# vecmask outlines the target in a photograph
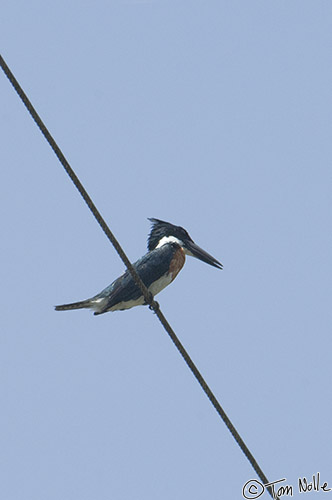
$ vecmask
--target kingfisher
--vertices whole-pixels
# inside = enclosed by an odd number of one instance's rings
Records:
[[[185,263],[185,255],[193,256],[208,264],[222,270],[222,264],[209,254],[194,243],[187,231],[183,228],[155,218],[149,218],[152,224],[152,228],[148,238],[148,252],[132,265],[153,297],[160,292],[174,280]],[[98,294],[88,299],[73,303],[55,306],[56,311],[60,311],[87,308],[92,309],[95,316],[109,311],[126,310],[139,305],[146,305],[145,298],[128,270]]]

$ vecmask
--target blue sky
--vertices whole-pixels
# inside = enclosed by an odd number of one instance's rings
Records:
[[[145,254],[150,216],[184,226],[196,242],[224,264],[223,272],[190,258],[174,283],[158,296],[161,308],[270,481],[285,478],[298,498],[297,478],[318,473],[332,488],[331,393],[331,112],[332,64],[331,2],[325,1],[190,1],[152,0],[53,2],[3,1],[0,33],[2,54],[131,260]],[[86,298],[103,289],[124,270],[122,264],[8,82],[2,74],[0,199],[2,216],[1,313],[1,499],[10,500],[193,499],[241,498],[242,485],[256,475],[154,316],[146,307],[94,317],[88,310],[56,314],[53,305]]]

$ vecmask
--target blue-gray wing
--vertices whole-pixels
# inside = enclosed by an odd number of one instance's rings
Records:
[[[173,256],[177,249],[177,245],[171,244],[166,244],[161,247],[149,252],[133,264],[135,269],[147,288],[156,281],[168,272]],[[107,297],[109,299],[105,307],[105,311],[119,303],[137,299],[142,296],[142,292],[136,284],[128,270],[123,275],[118,278],[110,285],[93,298],[103,298]]]

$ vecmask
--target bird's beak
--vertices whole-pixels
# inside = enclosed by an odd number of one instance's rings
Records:
[[[192,241],[189,241],[185,243],[184,247],[183,247],[186,254],[197,258],[206,263],[210,265],[218,268],[221,269],[223,268],[222,264],[209,254],[197,245]]]

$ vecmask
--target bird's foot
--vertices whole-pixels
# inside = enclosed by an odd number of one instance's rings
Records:
[[[152,293],[150,291],[150,300],[149,309],[156,313],[158,309],[159,310],[160,307],[158,302],[154,300],[154,297]]]

